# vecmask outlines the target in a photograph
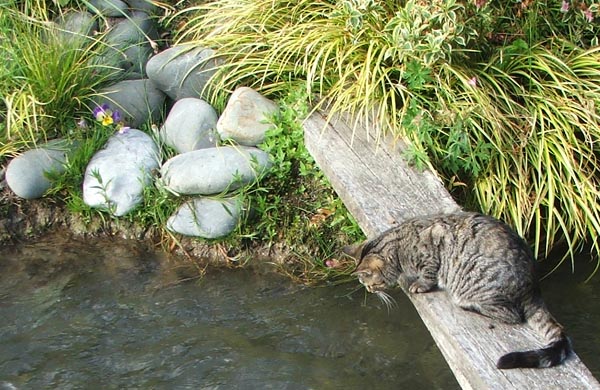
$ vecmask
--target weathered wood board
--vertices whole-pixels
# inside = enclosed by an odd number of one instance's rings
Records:
[[[429,171],[419,172],[408,165],[401,155],[404,145],[400,142],[376,141],[368,136],[364,128],[359,128],[353,133],[353,124],[346,118],[337,118],[328,122],[323,112],[315,112],[304,123],[306,146],[328,178],[336,191],[356,219],[367,236],[371,237],[410,217],[442,212],[450,212],[460,209],[444,188],[437,176]],[[562,365],[548,369],[525,369],[499,370],[494,365],[500,356],[511,351],[533,349],[544,345],[543,341],[526,326],[508,326],[496,323],[492,328],[490,320],[454,307],[443,291],[424,294],[410,294],[410,298],[463,389],[540,389],[549,390],[600,389],[600,384],[575,354]]]

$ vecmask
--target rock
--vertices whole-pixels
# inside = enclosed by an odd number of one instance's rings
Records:
[[[109,30],[104,39],[108,46],[107,52],[103,54],[104,62],[124,69],[127,73],[126,77],[130,79],[141,78],[145,76],[145,70],[146,64],[153,52],[152,46],[158,38],[158,29],[155,20],[151,18],[145,12],[133,12],[129,18],[122,18]]]
[[[148,14],[153,14],[158,10],[158,6],[153,3],[153,0],[125,0],[125,1],[129,6],[129,8],[135,11],[142,11],[147,13]]]
[[[54,150],[34,149],[25,152],[12,160],[7,167],[6,176],[7,186],[18,196],[25,199],[33,199],[42,197],[47,190],[51,188],[51,182],[46,176],[47,172],[52,171],[60,173],[64,171],[64,153]]]
[[[7,184],[12,191],[18,196],[25,199],[33,199],[42,197],[46,191],[51,188],[52,184],[46,174],[50,172],[59,174],[65,171],[66,154],[76,146],[63,140],[59,140],[47,144],[41,148],[29,150],[11,160],[7,167],[5,177]]]
[[[57,18],[56,23],[57,24],[59,37],[64,41],[75,44],[77,42],[84,43],[93,33],[93,31],[98,31],[98,24],[97,19],[93,17],[90,13],[83,11],[79,12],[73,11],[61,15]]]
[[[126,73],[122,76],[124,79],[133,80],[142,79],[147,77],[145,68],[148,60],[153,55],[153,50],[149,44],[145,44],[141,45],[135,45],[128,48],[123,51],[125,61],[121,63],[121,67]]]
[[[106,17],[122,17],[126,15],[128,10],[128,5],[124,2],[120,0],[89,0],[86,4],[88,8],[93,14],[97,14]]]
[[[161,169],[162,183],[170,190],[176,193],[193,195],[198,194],[207,195],[216,194],[236,189],[255,180],[268,170],[271,165],[268,154],[258,148],[225,146],[214,148],[200,149],[175,156],[166,162]]]
[[[94,102],[98,107],[107,102],[112,110],[119,110],[122,116],[125,125],[136,128],[149,121],[157,122],[160,118],[166,97],[156,86],[152,81],[146,79],[142,80],[125,80],[103,89],[99,92],[99,96],[94,98]]]
[[[257,145],[264,141],[267,130],[273,126],[268,119],[280,110],[278,106],[273,102],[252,89],[247,87],[238,87],[232,94],[217,124],[217,130],[222,139],[231,139],[242,145],[251,146]]]
[[[130,129],[122,133],[118,133],[110,138],[104,148],[96,153],[89,162],[85,172],[83,187],[83,201],[89,206],[108,210],[112,215],[119,216],[124,215],[141,202],[144,188],[150,183],[153,170],[159,168],[159,149],[150,136],[140,130]]]
[[[218,62],[214,57],[215,53],[214,50],[205,48],[198,48],[188,45],[183,45],[168,49],[151,58],[146,65],[146,70],[148,77],[156,83],[161,90],[174,100],[177,100],[188,97],[201,98],[205,87],[210,78],[215,74]]]
[[[227,235],[233,231],[239,222],[241,210],[241,201],[237,198],[221,199],[197,198],[183,204],[167,221],[167,229],[173,232],[188,236],[203,237],[201,238],[212,239],[219,238]]]
[[[183,98],[175,103],[171,109],[160,131],[161,140],[167,145],[174,148],[179,153],[183,153],[203,148],[216,147],[218,140],[218,136],[215,129],[218,118],[218,115],[212,106],[203,100],[194,98]]]

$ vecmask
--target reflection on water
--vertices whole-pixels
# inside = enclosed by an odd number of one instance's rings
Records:
[[[544,298],[551,312],[564,327],[566,332],[572,338],[574,350],[596,378],[600,378],[600,335],[600,274],[595,275],[589,281],[585,282],[594,268],[596,263],[584,254],[582,258],[575,260],[576,271],[573,275],[569,264],[565,264],[542,281],[541,285]]]
[[[247,389],[457,389],[458,385],[413,308],[400,291],[394,294],[398,307],[389,312],[372,296],[367,297],[353,285],[306,289],[274,275],[238,270],[212,271],[201,280],[176,283],[190,273],[176,268],[159,254],[106,240],[58,242],[58,236],[38,242],[4,250],[0,254],[0,341],[0,388],[36,389],[45,388]]]

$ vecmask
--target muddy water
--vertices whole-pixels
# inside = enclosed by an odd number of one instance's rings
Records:
[[[50,237],[38,242],[0,250],[0,388],[23,389],[330,389],[457,389],[458,385],[413,308],[400,291],[394,294],[398,307],[389,313],[373,296],[367,296],[353,283],[341,286],[310,288],[294,285],[287,279],[263,272],[235,270],[211,271],[201,280],[183,280],[198,272],[177,267],[162,255],[126,244],[103,240],[86,242]]]

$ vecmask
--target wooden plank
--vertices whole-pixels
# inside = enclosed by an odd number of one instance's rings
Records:
[[[348,118],[340,117],[328,122],[324,113],[315,111],[304,123],[306,146],[335,189],[368,237],[375,236],[393,225],[411,217],[436,213],[460,210],[435,174],[429,171],[419,172],[408,165],[401,155],[404,146],[403,142],[375,141],[363,126],[353,133],[353,124]],[[443,291],[424,294],[408,294],[410,298],[463,389],[600,389],[600,384],[575,353],[562,365],[548,369],[524,369],[500,370],[495,367],[496,360],[507,352],[541,347],[544,343],[527,325],[513,326],[495,324],[481,316],[464,311],[453,306]]]

